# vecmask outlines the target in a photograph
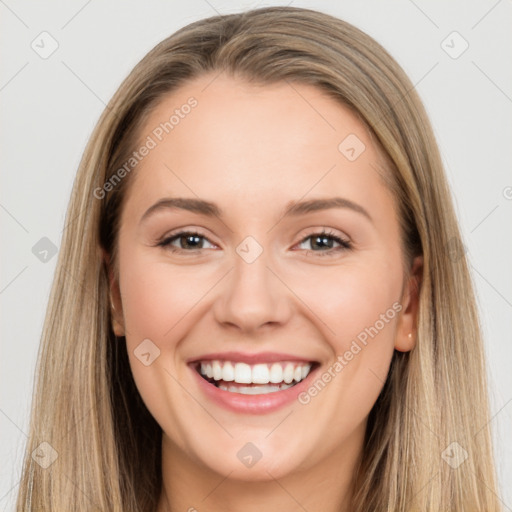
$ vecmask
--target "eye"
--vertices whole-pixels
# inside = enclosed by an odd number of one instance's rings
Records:
[[[181,253],[193,253],[202,249],[215,249],[217,246],[210,242],[205,236],[198,232],[192,231],[182,231],[166,237],[157,244],[157,246],[164,247],[172,252]],[[313,252],[320,256],[332,255],[341,251],[351,249],[352,246],[350,242],[338,236],[335,233],[324,230],[321,232],[308,235],[298,245],[309,244],[310,248],[302,248],[309,252]],[[205,246],[205,243],[211,246]]]
[[[342,251],[353,248],[349,241],[338,236],[335,233],[324,230],[321,232],[311,234],[304,238],[298,245],[309,244],[310,247],[305,250],[309,252],[314,252],[321,256],[329,256]],[[338,243],[338,248],[333,246]]]
[[[189,231],[182,231],[165,238],[156,245],[167,248],[173,252],[193,252],[200,249],[211,248],[216,248],[216,246],[210,242],[207,238],[200,233]],[[205,247],[205,242],[210,245],[213,247]]]

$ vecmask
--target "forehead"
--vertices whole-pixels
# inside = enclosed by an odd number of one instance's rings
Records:
[[[285,82],[263,85],[250,83],[243,79],[211,74],[196,78],[163,97],[148,117],[139,135],[139,144],[152,146],[138,165],[133,177],[138,185],[129,189],[132,196],[151,195],[155,201],[161,194],[196,196],[236,205],[237,200],[256,206],[257,200],[266,199],[266,208],[306,196],[310,198],[334,193],[351,196],[352,200],[362,200],[364,196],[392,200],[383,184],[383,160],[367,128],[352,111],[315,86],[299,83]]]

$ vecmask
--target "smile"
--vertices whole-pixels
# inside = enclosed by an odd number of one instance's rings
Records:
[[[311,370],[313,363],[307,363],[286,361],[269,363],[259,363],[253,365],[241,362],[214,360],[198,362],[196,369],[203,378],[218,388],[228,392],[249,395],[258,395],[278,392],[292,387],[306,378]]]

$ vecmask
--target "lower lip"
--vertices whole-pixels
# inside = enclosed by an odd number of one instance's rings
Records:
[[[290,388],[284,390],[258,395],[247,395],[226,391],[218,388],[203,378],[196,369],[194,365],[190,365],[191,370],[195,375],[201,390],[210,400],[219,405],[234,412],[250,414],[260,414],[273,412],[290,404],[298,399],[298,395],[307,389],[312,376],[319,369],[317,368],[311,371],[306,378]]]

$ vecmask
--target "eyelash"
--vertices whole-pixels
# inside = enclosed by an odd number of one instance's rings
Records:
[[[339,244],[339,247],[335,248],[329,248],[328,250],[322,251],[306,250],[308,254],[314,253],[316,255],[323,257],[328,256],[326,257],[334,256],[340,252],[352,249],[352,245],[351,242],[336,235],[334,232],[323,229],[321,232],[313,233],[307,236],[300,241],[299,245],[303,243],[309,239],[318,238],[326,238],[331,240]]]
[[[347,240],[341,238],[333,232],[324,229],[320,232],[310,234],[301,240],[298,245],[301,245],[309,239],[318,238],[326,238],[332,240],[340,245],[340,247],[334,248],[330,248],[325,251],[315,251],[310,249],[306,249],[307,254],[313,253],[316,255],[324,257],[327,256],[333,256],[339,252],[352,249],[352,244]],[[181,254],[186,253],[196,253],[201,250],[201,248],[188,250],[174,247],[169,244],[183,236],[195,236],[208,240],[206,236],[196,231],[182,231],[165,238],[156,244],[158,246],[166,248],[172,252]]]

